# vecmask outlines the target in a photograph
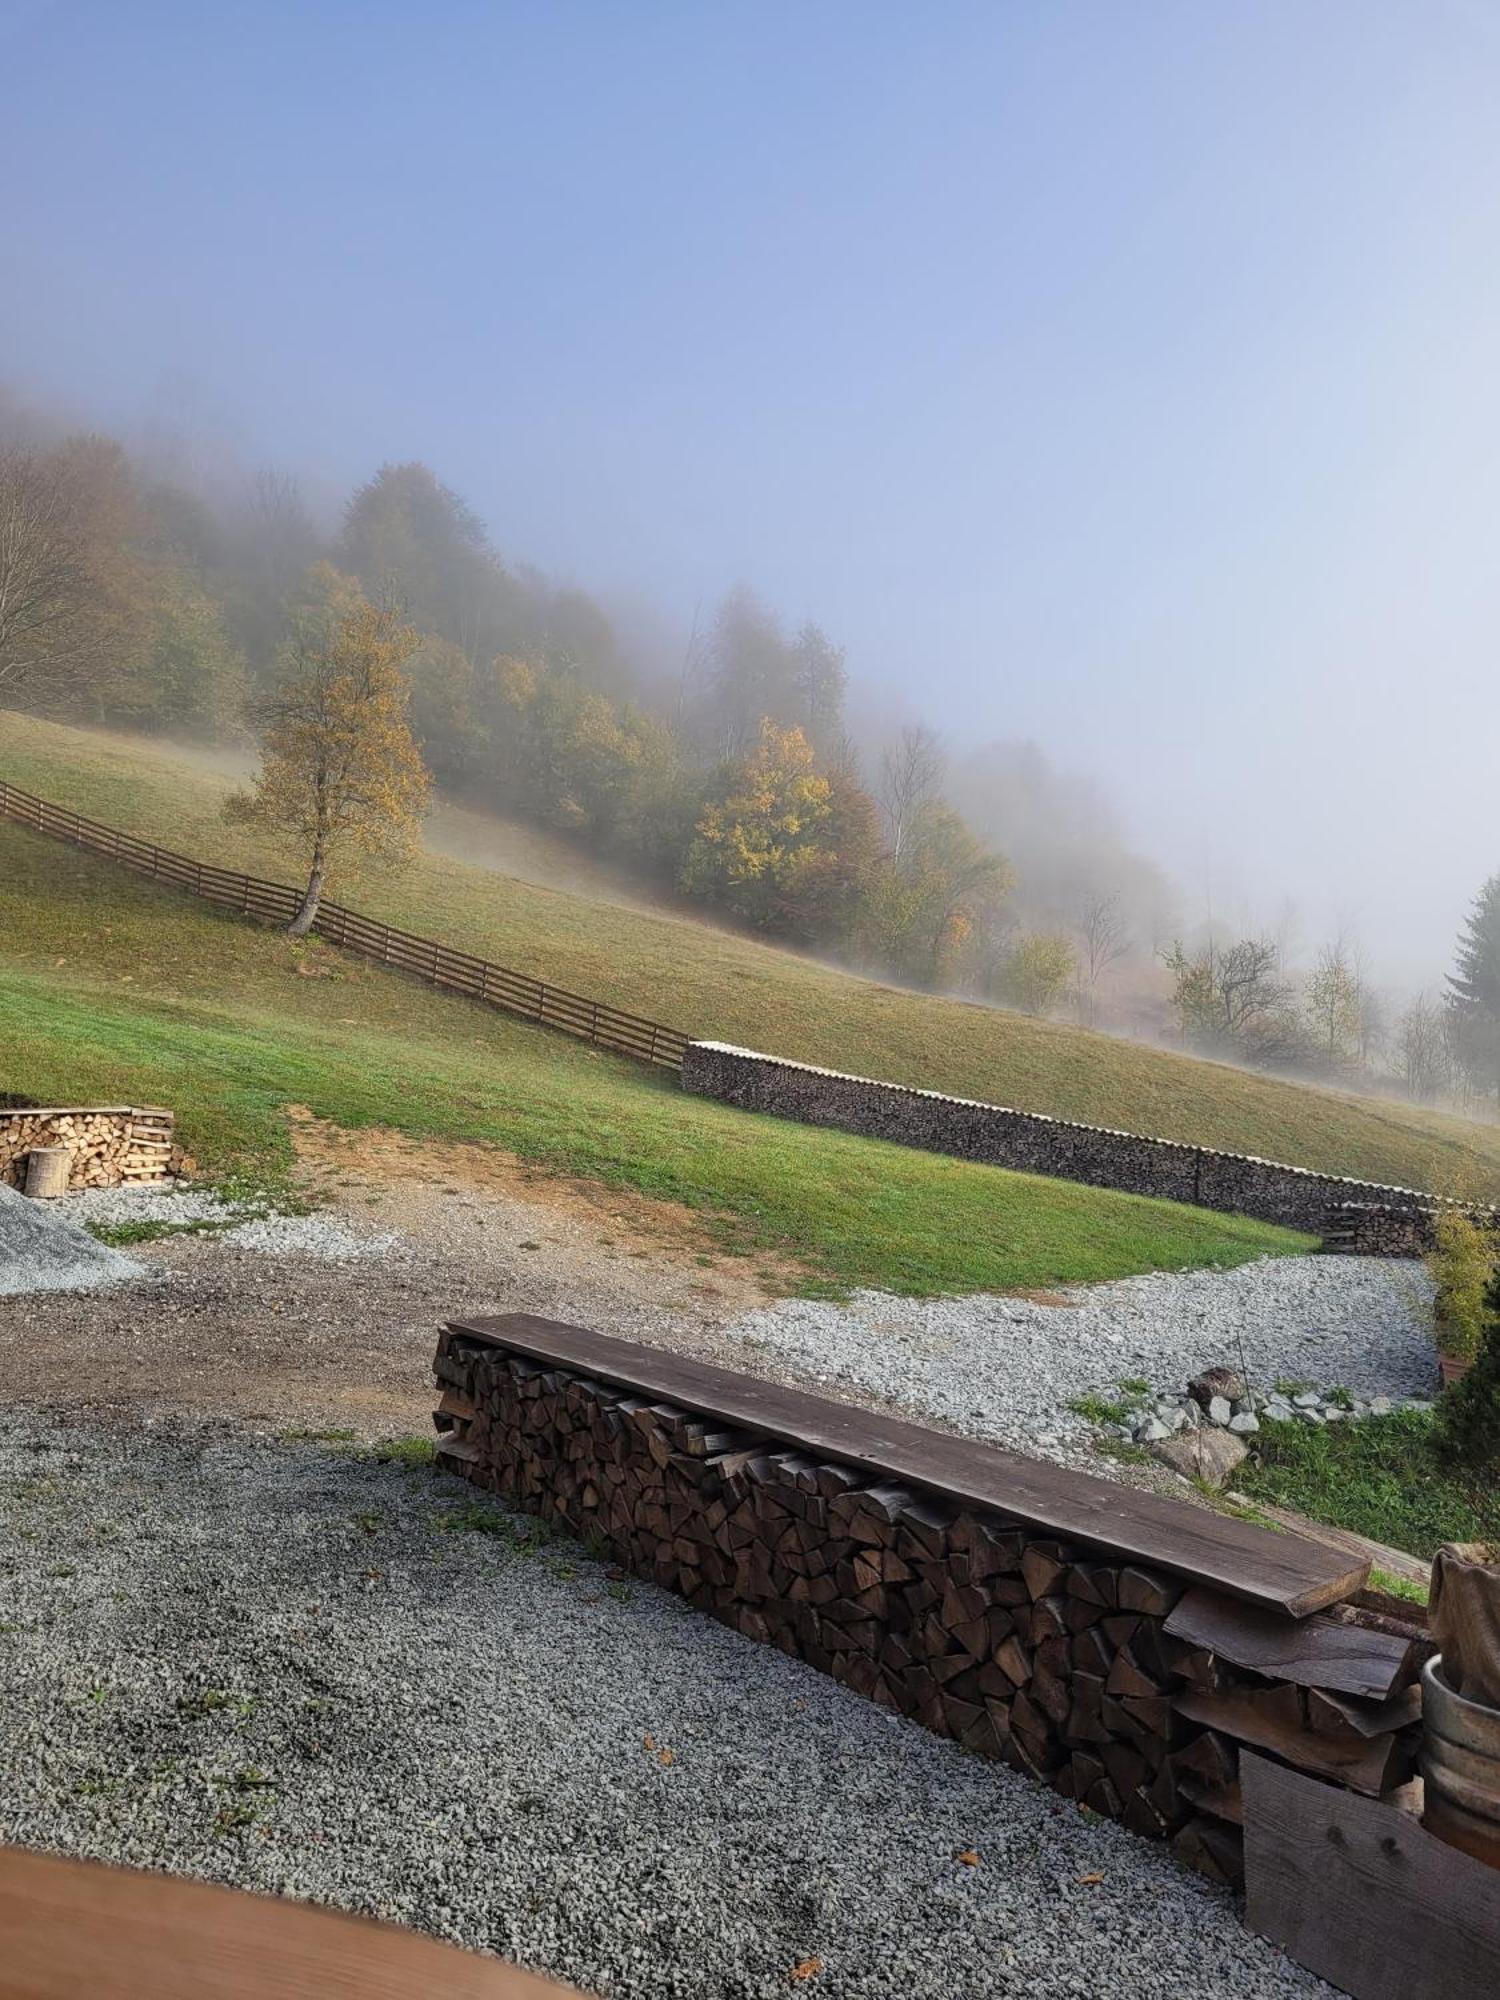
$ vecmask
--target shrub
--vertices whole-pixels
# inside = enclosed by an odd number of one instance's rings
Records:
[[[1437,1246],[1427,1260],[1437,1288],[1435,1307],[1437,1344],[1443,1356],[1460,1361],[1475,1361],[1484,1342],[1487,1314],[1486,1297],[1497,1269],[1497,1251],[1493,1237],[1461,1210],[1448,1210],[1439,1215],[1435,1228]]]
[[[1485,1325],[1477,1356],[1468,1373],[1445,1392],[1440,1409],[1443,1454],[1476,1471],[1500,1471],[1500,1271],[1495,1272],[1485,1298]]]

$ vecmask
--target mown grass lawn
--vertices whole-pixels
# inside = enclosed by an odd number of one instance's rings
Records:
[[[301,1104],[345,1127],[385,1124],[420,1137],[489,1140],[546,1169],[660,1197],[691,1210],[705,1241],[725,1251],[794,1263],[808,1289],[870,1285],[913,1294],[1068,1283],[1216,1263],[1307,1247],[1306,1239],[1243,1220],[986,1168],[749,1114],[681,1094],[674,1080],[422,986],[313,942],[303,945],[218,914],[74,851],[0,824],[0,1087],[43,1101],[159,1101],[178,1110],[183,1138],[209,1171],[275,1180],[292,1166],[286,1105]]]
[[[410,872],[337,884],[335,892],[369,913],[687,1030],[785,1055],[1060,1116],[1396,1183],[1500,1198],[1500,1127],[1255,1076],[1142,1045],[982,1007],[895,989],[689,919],[629,909],[601,897],[544,888],[430,854]],[[159,747],[0,712],[0,776],[179,850],[282,879],[295,874],[287,859],[247,830],[223,825],[218,810],[231,781],[196,769]]]
[[[1255,1441],[1255,1454],[1235,1473],[1235,1489],[1429,1560],[1439,1545],[1447,1541],[1500,1541],[1500,1492],[1492,1478],[1466,1472],[1445,1460],[1438,1447],[1438,1419],[1419,1412],[1399,1412],[1328,1427],[1287,1424],[1264,1424]]]

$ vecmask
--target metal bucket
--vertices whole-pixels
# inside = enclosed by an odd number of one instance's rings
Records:
[[[1422,1670],[1424,1734],[1421,1761],[1424,1789],[1423,1823],[1436,1837],[1500,1869],[1500,1710],[1458,1696],[1441,1677],[1441,1654],[1428,1660]]]

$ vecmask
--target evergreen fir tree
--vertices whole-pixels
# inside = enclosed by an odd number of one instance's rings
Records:
[[[1449,977],[1448,1003],[1455,1050],[1469,1080],[1478,1091],[1500,1098],[1500,874],[1487,880],[1468,917],[1458,945],[1456,969]]]

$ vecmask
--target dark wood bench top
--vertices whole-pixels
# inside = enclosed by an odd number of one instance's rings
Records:
[[[1287,1616],[1301,1618],[1360,1589],[1370,1565],[1336,1549],[967,1439],[867,1412],[807,1392],[524,1313],[450,1321],[449,1331],[715,1419],[769,1440],[885,1477],[962,1506],[983,1507],[1090,1549],[1145,1563]]]

